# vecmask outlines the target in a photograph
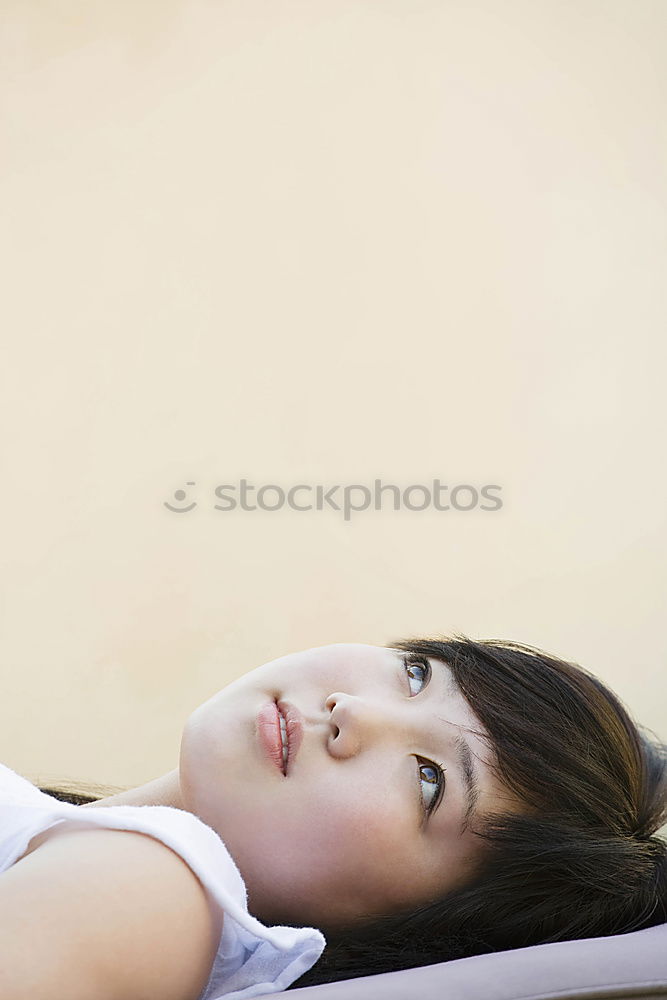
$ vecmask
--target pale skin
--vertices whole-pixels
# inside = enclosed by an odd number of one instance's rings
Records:
[[[456,745],[462,734],[471,750],[478,786],[476,813],[520,808],[493,772],[493,755],[481,724],[457,686],[449,666],[431,657],[423,666],[404,664],[401,651],[358,643],[337,643],[279,657],[245,674],[200,705],[187,719],[182,735],[178,767],[145,784],[79,808],[120,805],[165,805],[193,812],[220,835],[246,881],[249,911],[265,923],[315,926],[327,932],[356,919],[405,910],[441,896],[470,878],[482,847],[470,828],[461,830],[468,803]],[[297,706],[305,720],[303,741],[286,777],[266,756],[257,737],[257,713],[266,703],[280,699]],[[426,814],[437,790],[434,762],[444,767],[444,791],[434,812]]]

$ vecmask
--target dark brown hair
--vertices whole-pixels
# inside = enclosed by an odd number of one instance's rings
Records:
[[[110,786],[68,778],[48,779],[42,778],[37,780],[29,779],[43,792],[61,801],[76,805],[87,804],[129,789],[128,787]]]
[[[478,954],[564,940],[624,933],[667,921],[667,842],[655,834],[667,820],[667,747],[655,736],[635,723],[622,703],[601,681],[580,666],[556,658],[537,648],[506,640],[474,640],[460,635],[450,637],[398,639],[388,647],[443,660],[449,665],[464,696],[488,733],[498,776],[526,807],[518,814],[493,813],[479,818],[475,832],[483,844],[482,861],[471,883],[411,912],[390,915],[331,936],[320,961],[294,983],[294,987],[430,964]]]

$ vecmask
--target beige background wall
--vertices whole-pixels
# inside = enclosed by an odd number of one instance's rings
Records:
[[[667,6],[660,0],[248,0],[135,2],[2,0],[2,91],[3,537],[0,759],[34,780],[64,776],[120,785],[139,784],[176,766],[182,725],[194,707],[240,673],[283,653],[335,641],[388,642],[399,635],[450,631],[527,641],[584,664],[615,687],[639,719],[667,738],[665,356]],[[215,511],[214,487],[243,478],[258,484],[429,483],[502,485],[502,510],[334,512]],[[187,481],[196,509],[178,515],[163,507]]]

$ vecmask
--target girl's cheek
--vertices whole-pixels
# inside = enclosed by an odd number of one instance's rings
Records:
[[[364,853],[369,850],[392,849],[405,833],[404,815],[398,807],[398,797],[387,796],[386,792],[374,782],[353,781],[352,776],[344,783],[330,783],[322,789],[322,797],[311,812],[311,822],[316,823],[320,838],[334,854]]]

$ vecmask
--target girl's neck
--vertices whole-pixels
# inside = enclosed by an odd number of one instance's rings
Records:
[[[167,806],[180,809],[184,809],[180,788],[178,767],[164,775],[139,786],[131,788],[125,791],[79,806],[79,808],[116,806]]]

